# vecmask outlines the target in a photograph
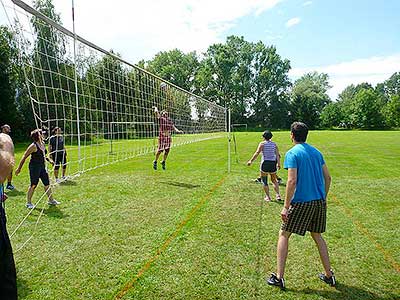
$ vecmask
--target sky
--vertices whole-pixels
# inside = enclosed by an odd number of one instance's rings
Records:
[[[290,60],[292,69],[289,74],[291,79],[295,80],[307,72],[315,71],[328,73],[331,87],[329,94],[333,100],[347,85],[368,82],[374,85],[387,79],[395,72],[400,71],[400,0],[161,0],[115,0],[111,1],[91,0],[75,0],[75,21],[76,31],[79,35],[105,49],[120,53],[125,60],[135,63],[142,59],[148,60],[153,58],[156,53],[177,48],[185,52],[194,51],[202,54],[212,43],[223,43],[229,35],[243,36],[245,40],[253,42],[261,41],[268,45],[275,45],[281,57]],[[59,12],[64,26],[72,30],[71,1],[65,0],[53,0],[57,12]],[[0,24],[5,22],[4,12],[0,6]],[[0,0],[9,4],[10,0]],[[32,0],[27,0],[26,3],[32,4]]]

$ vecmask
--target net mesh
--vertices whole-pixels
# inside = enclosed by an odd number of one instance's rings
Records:
[[[57,126],[62,128],[64,141],[67,151],[69,175],[78,174],[107,164],[156,151],[159,132],[159,122],[153,108],[167,111],[172,122],[184,134],[174,135],[172,146],[180,145],[223,136],[226,129],[226,114],[224,108],[180,88],[124,60],[114,53],[106,51],[72,33],[28,6],[24,2],[12,0],[14,4],[2,1],[18,41],[22,68],[25,76],[27,92],[31,101],[33,113],[37,127],[46,129],[47,135],[51,136],[51,129]]]

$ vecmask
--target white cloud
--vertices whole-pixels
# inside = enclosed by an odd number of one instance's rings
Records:
[[[210,44],[222,41],[222,37],[225,32],[236,25],[237,19],[249,15],[258,16],[263,12],[276,6],[281,0],[201,0],[174,0],[168,1],[162,0],[142,1],[136,0],[132,1],[116,0],[112,1],[111,5],[97,0],[81,0],[75,2],[75,16],[77,33],[102,47],[108,49],[112,48],[128,60],[134,62],[142,58],[149,59],[153,57],[155,53],[176,48],[186,52],[197,50],[201,52],[206,50]],[[71,9],[69,1],[61,0],[54,0],[55,8],[61,12],[64,25],[72,28],[70,13]]]
[[[350,61],[332,65],[306,68],[295,68],[290,71],[289,74],[291,78],[296,79],[302,76],[303,74],[314,71],[326,73],[329,75],[332,88],[329,92],[329,94],[332,99],[336,99],[339,93],[350,84],[358,84],[363,82],[367,82],[373,85],[384,81],[390,77],[394,73],[400,71],[400,53],[388,56],[378,56]]]
[[[186,52],[195,50],[199,52],[205,51],[211,43],[222,42],[225,32],[235,26],[239,18],[252,15],[256,17],[285,0],[174,0],[167,1],[163,0],[140,1],[113,0],[110,3],[96,0],[75,0],[75,12],[76,30],[79,35],[105,49],[112,49],[121,54],[123,58],[134,63],[141,59],[151,59],[157,52],[177,48]],[[61,0],[53,0],[57,12],[59,12],[64,26],[72,31],[71,1]],[[26,0],[27,4],[32,5],[33,0]],[[0,23],[3,18],[0,13]]]
[[[301,22],[301,19],[297,17],[293,18],[292,18],[287,21],[285,25],[286,25],[287,28],[289,28],[298,24]]]
[[[314,2],[310,1],[307,1],[302,4],[304,6],[308,6],[312,4]]]

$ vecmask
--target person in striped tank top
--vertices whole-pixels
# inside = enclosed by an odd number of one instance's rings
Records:
[[[271,201],[268,184],[268,174],[270,175],[276,194],[276,199],[281,202],[281,198],[279,190],[279,185],[276,173],[279,168],[280,170],[280,155],[278,147],[273,141],[271,141],[273,135],[269,130],[265,130],[262,136],[264,140],[259,145],[256,151],[253,155],[251,159],[246,163],[249,167],[261,152],[262,156],[260,168],[260,174],[266,196],[265,196],[264,200],[268,202]]]

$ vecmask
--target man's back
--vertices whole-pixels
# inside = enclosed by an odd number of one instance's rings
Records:
[[[322,154],[314,147],[306,143],[301,143],[296,145],[287,152],[285,156],[284,169],[294,168],[297,169],[297,181],[295,193],[291,202],[294,203],[311,201],[325,198],[325,186],[322,167],[325,163]]]

